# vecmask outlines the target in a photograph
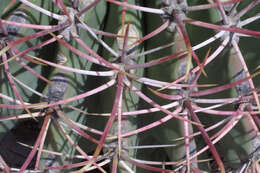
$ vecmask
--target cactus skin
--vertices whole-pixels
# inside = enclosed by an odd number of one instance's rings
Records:
[[[49,172],[99,172],[125,173],[130,172],[146,173],[157,172],[256,172],[258,168],[259,150],[259,135],[260,121],[257,115],[260,107],[258,95],[259,85],[259,17],[258,13],[259,1],[246,1],[208,0],[208,2],[177,0],[140,1],[136,0],[63,0],[41,0],[35,1],[22,0],[18,1],[2,1],[0,7],[1,20],[0,27],[1,47],[0,51],[1,61],[8,57],[8,62],[0,65],[0,169],[6,172],[23,167],[31,150],[17,142],[33,146],[41,128],[47,127],[42,142],[44,151],[39,159],[39,168],[34,168],[38,158],[32,157],[27,169]],[[24,109],[24,104],[36,116],[49,117],[51,111],[50,125],[43,126],[42,117],[37,117],[38,122],[32,119]],[[17,57],[11,57],[43,43],[37,48]],[[20,26],[6,24],[6,20],[21,23]],[[51,66],[39,61],[39,58],[56,64]],[[24,103],[17,99],[18,93]],[[126,37],[126,27],[130,31]],[[201,151],[205,146],[210,148]],[[11,81],[10,77],[14,79],[14,85]],[[55,27],[55,32],[49,32]],[[159,50],[152,52],[153,48]],[[87,8],[86,12],[80,13]]]

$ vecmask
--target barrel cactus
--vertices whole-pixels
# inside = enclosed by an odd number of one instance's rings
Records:
[[[78,173],[89,172],[149,173],[154,172],[260,172],[259,160],[260,156],[259,152],[260,142],[259,135],[260,121],[258,115],[260,110],[259,93],[259,45],[260,29],[259,0],[205,0],[201,1],[171,0],[41,0],[34,1],[24,0],[0,0],[0,54],[1,58],[0,65],[0,169],[4,172],[70,172]]]

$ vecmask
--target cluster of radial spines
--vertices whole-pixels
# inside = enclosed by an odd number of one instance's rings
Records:
[[[28,114],[18,115],[11,117],[1,118],[1,121],[20,118],[28,118],[39,114],[31,112],[31,108],[43,107],[48,108],[69,103],[76,100],[81,99],[100,92],[114,85],[117,86],[113,108],[111,112],[103,115],[109,116],[109,120],[103,132],[85,127],[85,129],[100,135],[99,141],[90,137],[73,122],[65,117],[62,111],[58,111],[60,117],[70,126],[82,136],[98,144],[96,151],[93,158],[89,157],[79,147],[75,145],[75,141],[71,141],[65,131],[58,125],[60,129],[68,139],[77,149],[87,161],[79,164],[77,166],[89,165],[84,169],[90,169],[92,164],[100,170],[105,171],[95,162],[100,156],[101,149],[105,146],[105,141],[108,137],[110,128],[117,117],[142,115],[148,113],[160,111],[167,115],[163,118],[138,129],[122,134],[119,128],[118,135],[115,139],[120,140],[122,138],[141,133],[160,125],[168,121],[173,118],[176,118],[198,127],[200,132],[192,134],[188,134],[188,127],[184,129],[185,133],[190,135],[185,137],[191,138],[201,134],[205,140],[207,146],[193,155],[187,154],[186,163],[189,165],[194,158],[209,148],[218,165],[219,169],[223,172],[225,168],[214,146],[214,144],[221,140],[246,114],[251,114],[248,122],[252,124],[253,128],[258,134],[259,120],[256,115],[259,109],[258,88],[254,86],[252,78],[259,74],[258,73],[250,74],[240,49],[238,45],[239,37],[249,36],[259,38],[260,32],[244,29],[243,27],[257,20],[260,16],[258,15],[240,21],[241,17],[259,3],[258,1],[253,1],[239,11],[235,11],[239,0],[222,1],[216,0],[215,3],[196,6],[182,6],[176,9],[174,5],[178,6],[177,2],[167,4],[168,0],[163,3],[172,6],[168,8],[167,15],[164,9],[154,9],[130,4],[125,1],[105,0],[109,3],[111,3],[121,6],[123,10],[130,8],[144,12],[157,14],[163,17],[168,16],[162,25],[150,33],[137,40],[134,44],[140,44],[162,32],[170,26],[174,25],[174,31],[179,33],[183,38],[186,48],[171,55],[164,57],[158,57],[158,59],[140,64],[122,64],[123,61],[118,64],[112,63],[106,60],[89,48],[75,31],[76,27],[83,29],[90,33],[97,41],[113,55],[117,57],[126,56],[129,24],[123,37],[113,33],[107,33],[90,27],[79,17],[100,2],[100,0],[94,0],[89,4],[82,8],[78,13],[78,17],[72,16],[65,6],[62,1],[53,1],[54,4],[58,6],[64,15],[56,14],[33,4],[26,0],[21,0],[22,3],[32,8],[61,22],[55,26],[49,26],[21,23],[17,21],[13,21],[1,20],[1,27],[5,24],[27,28],[39,29],[39,32],[14,40],[10,39],[5,40],[1,47],[2,65],[17,99],[15,100],[1,93],[1,98],[17,103],[13,105],[3,104],[0,106],[5,109],[25,109]],[[67,71],[84,75],[103,76],[108,76],[112,77],[110,81],[94,89],[75,96],[71,98],[61,100],[44,105],[34,105],[24,102],[18,91],[14,81],[20,81],[10,74],[7,56],[7,51],[11,56],[10,61],[16,61],[22,65],[25,69],[30,71],[37,77],[49,83],[51,81],[36,72],[20,60],[23,59],[40,64],[44,64]],[[197,81],[207,68],[207,65],[214,61],[223,50],[230,45],[236,55],[236,61],[239,65],[234,70],[238,72],[242,71],[242,74],[229,83],[215,87],[209,84],[198,84]],[[91,71],[69,67],[42,59],[36,57],[28,56],[30,52],[56,41],[63,45],[81,58],[85,58],[91,62],[106,67],[111,70],[105,71]],[[188,67],[193,59],[195,63],[193,70],[186,70],[185,74],[174,81],[165,82],[147,78],[144,76],[136,76],[127,72],[132,69],[147,68],[178,58],[179,57],[186,57]],[[122,104],[123,91],[128,88],[142,99],[151,105],[151,108],[122,113],[119,109]],[[192,11],[208,9],[211,8],[217,8],[221,17],[223,25],[218,25],[204,22],[188,18],[185,14]],[[191,38],[184,27],[186,23],[215,30],[217,31],[216,35],[206,39],[202,43],[192,46],[190,42]],[[178,95],[174,95],[164,94],[151,88],[151,93],[168,100],[172,100],[174,102],[163,106],[158,104],[133,85],[131,81],[137,81],[144,84],[148,87],[155,87],[161,89],[178,90]],[[162,171],[169,172],[170,170],[156,168],[148,165],[159,164],[178,164],[182,162],[154,162],[135,160],[122,153],[121,159],[129,162],[134,165],[155,171]],[[224,120],[209,127],[204,128],[197,115],[200,111],[209,114],[217,116],[221,115],[228,116]],[[97,35],[102,34],[105,36],[120,37],[124,38],[122,54],[121,55],[116,51],[111,48],[102,40]],[[31,39],[42,37],[48,34],[52,34],[53,38],[25,50],[19,50],[15,47]],[[203,96],[221,92],[234,87],[236,88],[239,97],[212,99],[200,98]],[[195,51],[217,40],[221,39],[221,44],[211,53],[202,58],[198,58]],[[23,171],[29,163],[32,155],[36,153],[37,148],[40,144],[42,136],[39,136],[34,148],[19,171]],[[73,47],[67,42],[70,39],[74,39],[90,54],[87,54]],[[136,58],[173,45],[170,43],[151,50],[147,50],[136,55]],[[218,109],[225,105],[239,102],[237,109],[229,111]],[[53,32],[58,31],[62,32],[65,28],[70,28],[69,34],[72,38],[62,39],[68,35],[54,35]],[[207,132],[224,124],[224,127],[212,136],[208,136]],[[46,116],[40,135],[47,129],[47,123],[50,117]],[[104,163],[113,162],[113,171],[119,161],[116,159],[111,160],[105,159]],[[42,97],[47,97],[27,86],[20,83],[20,85],[25,88],[37,93]],[[1,163],[4,170],[12,170],[2,159]],[[62,165],[59,169],[66,168],[72,168],[76,164]],[[200,107],[205,103],[211,103],[213,106],[205,107]],[[198,90],[193,90],[187,93],[188,88],[198,88]],[[190,75],[194,76],[190,82],[186,82]],[[176,109],[172,112],[167,110],[176,106]],[[227,4],[233,4],[234,8],[228,8]],[[2,29],[4,34],[8,34],[8,30]],[[190,119],[183,117],[185,115],[190,115]],[[188,152],[190,145],[185,145]],[[212,87],[209,89],[200,89],[204,87]],[[185,13],[180,13],[180,8]],[[184,141],[188,144],[190,141]],[[80,21],[76,22],[75,18]],[[190,169],[195,170],[192,166]],[[187,112],[183,111],[186,108]],[[122,16],[125,15],[123,11]]]

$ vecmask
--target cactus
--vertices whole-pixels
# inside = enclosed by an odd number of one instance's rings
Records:
[[[259,135],[260,121],[258,115],[260,110],[259,93],[259,39],[260,35],[259,20],[259,0],[246,1],[238,0],[210,0],[206,1],[166,0],[143,1],[131,0],[46,0],[29,1],[0,0],[0,54],[1,58],[0,65],[0,170],[4,172],[67,172],[81,173],[86,172],[137,173],[166,172],[259,172],[259,152],[260,142]]]

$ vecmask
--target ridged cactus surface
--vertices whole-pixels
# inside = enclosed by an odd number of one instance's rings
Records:
[[[0,166],[0,170],[7,173],[16,172],[71,172],[76,173],[93,172],[130,173],[175,172],[185,173],[218,172],[223,173],[228,172],[255,173],[260,172],[259,158],[260,134],[259,68],[260,62],[260,0],[252,0],[98,0],[0,0]]]

